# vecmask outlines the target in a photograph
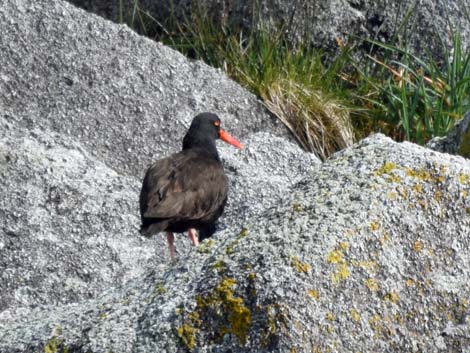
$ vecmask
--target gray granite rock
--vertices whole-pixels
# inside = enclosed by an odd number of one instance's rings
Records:
[[[221,143],[218,148],[225,166],[226,173],[229,177],[230,183],[228,206],[218,228],[231,228],[235,231],[245,222],[249,222],[252,217],[263,214],[268,209],[276,205],[284,199],[286,194],[291,193],[291,187],[320,165],[320,160],[312,154],[300,151],[298,145],[287,141],[283,138],[274,136],[268,133],[262,132],[253,134],[244,140],[245,148],[241,151]]]
[[[165,259],[164,253],[155,243],[137,236],[139,223],[137,197],[140,185],[137,179],[122,175],[90,156],[80,143],[56,133],[42,131],[37,128],[27,131],[11,123],[8,116],[2,115],[0,121],[0,218],[0,311],[13,307],[45,304],[56,305],[94,297],[110,286],[118,286],[144,273],[145,268],[154,266],[158,258]]]
[[[182,137],[195,114],[205,111],[211,111],[219,114],[227,130],[240,139],[255,131],[269,131],[282,136],[290,136],[283,125],[270,116],[257,98],[226,77],[223,73],[200,62],[192,62],[177,52],[138,35],[125,26],[116,25],[61,1],[5,0],[0,3],[0,96],[0,107],[26,129],[41,128],[76,138],[92,155],[116,170],[134,176],[142,177],[148,164],[162,154],[180,149]]]
[[[65,2],[8,1],[0,4],[2,31],[0,38],[0,92],[0,129],[0,176],[0,311],[47,304],[58,305],[94,298],[109,287],[118,287],[169,259],[165,238],[142,239],[138,233],[139,224],[138,197],[141,179],[148,163],[180,149],[181,139],[197,107],[217,110],[232,133],[248,144],[247,150],[237,152],[232,148],[222,150],[221,155],[227,158],[230,176],[244,178],[242,184],[234,181],[227,211],[229,218],[221,222],[220,230],[227,228],[240,212],[245,217],[259,213],[262,207],[275,204],[283,193],[318,162],[312,155],[303,152],[287,138],[273,135],[288,136],[286,130],[273,123],[255,98],[219,72],[199,63],[191,63],[173,51],[142,38],[130,31],[73,7]],[[265,184],[263,197],[259,196],[259,206],[250,213],[250,206],[262,179]],[[178,239],[178,249],[182,257],[189,249],[184,237]],[[103,64],[106,59],[122,63],[121,70]],[[185,104],[196,96],[204,100],[199,107]],[[91,68],[94,74],[82,76],[84,66]],[[75,77],[75,82],[61,81],[58,77]],[[153,76],[144,76],[146,69],[158,73]],[[275,153],[270,153],[269,148],[285,146]],[[173,71],[172,80],[161,73]],[[153,122],[154,112],[161,124]],[[165,117],[157,115],[163,111],[169,112]],[[141,114],[130,113],[137,108]],[[148,133],[155,137],[148,141]]]
[[[470,258],[467,250],[470,244],[470,162],[462,158],[439,153],[408,143],[396,143],[380,135],[375,135],[337,154],[312,171],[285,194],[282,201],[239,225],[239,230],[227,229],[180,257],[176,263],[162,264],[118,289],[110,290],[93,300],[65,306],[7,310],[0,315],[0,352],[39,352],[52,343],[75,352],[228,352],[310,352],[316,350],[384,352],[438,351],[467,351],[470,347],[468,312]]]
[[[408,143],[398,144],[378,134],[336,154],[323,164],[287,140],[254,98],[216,71],[198,63],[190,63],[173,51],[141,38],[127,30],[58,1],[6,0],[0,4],[0,190],[0,352],[88,352],[291,352],[332,351],[409,352],[470,351],[468,308],[470,295],[470,162],[463,158],[440,153]],[[163,236],[145,240],[139,236],[137,202],[141,176],[149,161],[179,149],[180,139],[193,115],[203,108],[219,112],[230,131],[248,146],[242,151],[223,145],[218,146],[231,184],[228,207],[215,235],[194,249],[185,237],[177,238],[178,260],[171,264]],[[165,136],[172,129],[175,139]],[[158,122],[150,124],[152,113]]]
[[[444,137],[436,137],[430,140],[425,146],[429,148],[443,153],[456,154],[463,156],[470,159],[470,112],[467,112],[463,118],[458,122],[456,124],[452,130]]]
[[[0,201],[0,311],[12,307],[67,303],[94,297],[108,287],[122,284],[158,264],[169,261],[165,238],[159,235],[151,240],[140,237],[138,231],[140,221],[138,207],[140,180],[120,174],[93,158],[81,144],[68,137],[38,129],[25,132],[15,119],[5,115],[0,122],[0,193],[5,196]],[[231,183],[229,204],[218,228],[222,230],[251,217],[276,204],[296,181],[314,168],[319,162],[313,155],[301,151],[297,145],[267,133],[257,133],[244,141],[248,146],[242,152],[231,148],[220,148]],[[190,249],[183,237],[177,239],[178,252],[183,255]]]
[[[460,28],[466,46],[470,45],[469,4],[468,0],[454,0],[444,1],[422,0],[410,2],[398,0],[367,1],[361,0],[323,0],[311,1],[297,0],[293,1],[281,0],[237,1],[197,0],[172,0],[158,1],[146,0],[117,2],[113,3],[105,0],[92,1],[84,0],[68,0],[76,5],[116,21],[125,20],[135,28],[142,30],[140,19],[132,20],[136,4],[141,9],[147,33],[161,32],[163,26],[171,29],[171,22],[185,22],[195,12],[207,14],[218,22],[222,22],[236,28],[241,27],[249,30],[260,28],[274,29],[287,28],[293,41],[304,40],[310,41],[315,45],[334,52],[338,50],[337,39],[345,41],[351,36],[373,39],[383,42],[390,43],[401,26],[398,39],[410,45],[421,55],[433,54],[436,58],[443,54],[438,32],[446,44],[450,44],[449,34]],[[403,20],[409,16],[408,24],[403,26]],[[146,16],[145,12],[149,13],[152,19]]]

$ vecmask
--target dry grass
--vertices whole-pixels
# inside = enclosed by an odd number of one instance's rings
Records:
[[[262,95],[263,100],[268,109],[274,114],[286,125],[296,138],[299,144],[306,150],[314,153],[322,159],[326,159],[331,154],[352,144],[353,140],[353,132],[350,120],[349,109],[336,99],[328,97],[320,91],[311,89],[289,80],[283,80],[272,83]]]

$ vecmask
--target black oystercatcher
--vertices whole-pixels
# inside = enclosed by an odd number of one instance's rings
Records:
[[[228,181],[218,154],[215,141],[219,138],[228,143],[238,148],[243,148],[242,144],[219,127],[221,122],[217,115],[210,113],[203,113],[196,116],[184,138],[182,151],[154,163],[147,171],[144,179],[140,196],[140,209],[142,222],[141,234],[149,236],[162,231],[166,231],[171,257],[175,258],[174,238],[173,233],[187,232],[194,246],[198,246],[199,242],[196,231],[206,231],[214,228],[215,221],[221,216],[227,200],[228,188]]]

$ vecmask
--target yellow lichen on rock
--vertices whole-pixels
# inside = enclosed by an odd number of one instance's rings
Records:
[[[461,173],[458,178],[460,183],[464,185],[470,185],[470,175],[468,174]]]
[[[203,295],[196,296],[196,308],[192,311],[186,314],[182,325],[176,328],[176,332],[187,348],[191,351],[197,346],[198,336],[202,331],[213,331],[217,336],[221,338],[226,334],[232,334],[237,337],[241,344],[245,344],[247,339],[248,332],[251,326],[251,311],[245,304],[244,298],[235,296],[234,287],[237,283],[234,278],[225,277],[220,282],[213,290]],[[207,321],[212,321],[211,326],[207,326]]]
[[[336,284],[346,279],[350,276],[350,271],[348,266],[346,263],[342,263],[340,264],[339,264],[337,268],[338,268],[336,272],[332,274],[332,281]]]
[[[373,231],[377,231],[380,227],[380,226],[379,222],[375,221],[373,222],[371,222],[369,226],[370,230]]]
[[[399,295],[394,291],[391,291],[385,295],[384,299],[391,302],[395,304],[397,304],[400,299]]]
[[[395,163],[386,161],[384,164],[381,168],[377,169],[374,174],[377,176],[383,176],[385,175],[389,178],[385,179],[389,182],[393,182],[398,183],[402,180],[401,179],[400,177],[393,173],[393,171],[399,168]]]
[[[361,318],[361,316],[359,312],[354,308],[353,307],[350,311],[351,318],[356,322],[360,322]]]
[[[385,162],[383,166],[376,171],[376,174],[380,175],[383,174],[387,174],[394,170],[398,168],[398,167],[395,163],[387,161],[388,162]]]
[[[310,288],[307,292],[310,298],[311,297],[313,299],[318,300],[316,301],[320,300],[320,294],[318,290],[311,289]]]
[[[364,283],[367,288],[373,292],[377,292],[379,290],[379,286],[378,281],[372,278],[367,278]]]
[[[222,336],[227,333],[235,335],[243,345],[246,342],[248,331],[251,326],[251,312],[249,308],[245,306],[243,298],[235,296],[233,288],[236,284],[236,280],[232,278],[224,278],[216,288],[206,297],[199,296],[197,299],[197,305],[200,310],[205,311],[211,308],[218,312],[227,315],[228,325],[222,325],[218,333]]]
[[[375,274],[377,272],[379,264],[375,261],[368,261],[362,260],[353,264],[353,265],[361,268],[367,271]]]
[[[416,183],[415,185],[414,183],[413,190],[416,193],[422,193],[423,189],[423,185],[420,183]]]
[[[199,247],[197,248],[198,252],[203,253],[210,253],[211,250],[215,243],[216,242],[212,239],[208,239],[201,243]]]
[[[426,170],[422,169],[417,170],[409,168],[406,168],[406,175],[420,180],[423,181],[428,182],[432,180],[431,174]]]
[[[413,249],[414,251],[420,253],[423,248],[423,244],[420,240],[416,240],[413,244]]]
[[[325,316],[325,319],[329,321],[334,321],[335,319],[334,314],[330,312],[327,312]]]
[[[343,280],[347,279],[350,275],[350,271],[347,263],[344,258],[342,250],[346,250],[349,248],[349,244],[345,242],[340,242],[338,248],[331,251],[328,255],[326,261],[336,266],[336,271],[331,274],[332,282],[336,284]]]
[[[194,327],[187,324],[183,324],[183,325],[177,328],[177,333],[189,350],[193,350],[195,348],[196,344],[196,336],[200,330]]]
[[[293,255],[291,264],[293,268],[297,270],[297,272],[302,273],[306,273],[310,272],[311,268],[311,267],[308,263],[300,261],[298,257]]]
[[[342,252],[339,250],[332,250],[328,255],[327,260],[329,263],[336,264],[340,263],[344,261]]]

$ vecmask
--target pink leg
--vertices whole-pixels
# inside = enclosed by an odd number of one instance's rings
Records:
[[[174,238],[174,237],[173,233],[169,232],[166,233],[167,239],[167,240],[169,247],[171,259],[174,260],[176,256],[175,255]]]
[[[194,246],[198,246],[199,244],[199,242],[197,234],[195,229],[194,228],[190,228],[188,231],[188,236],[191,240]]]

